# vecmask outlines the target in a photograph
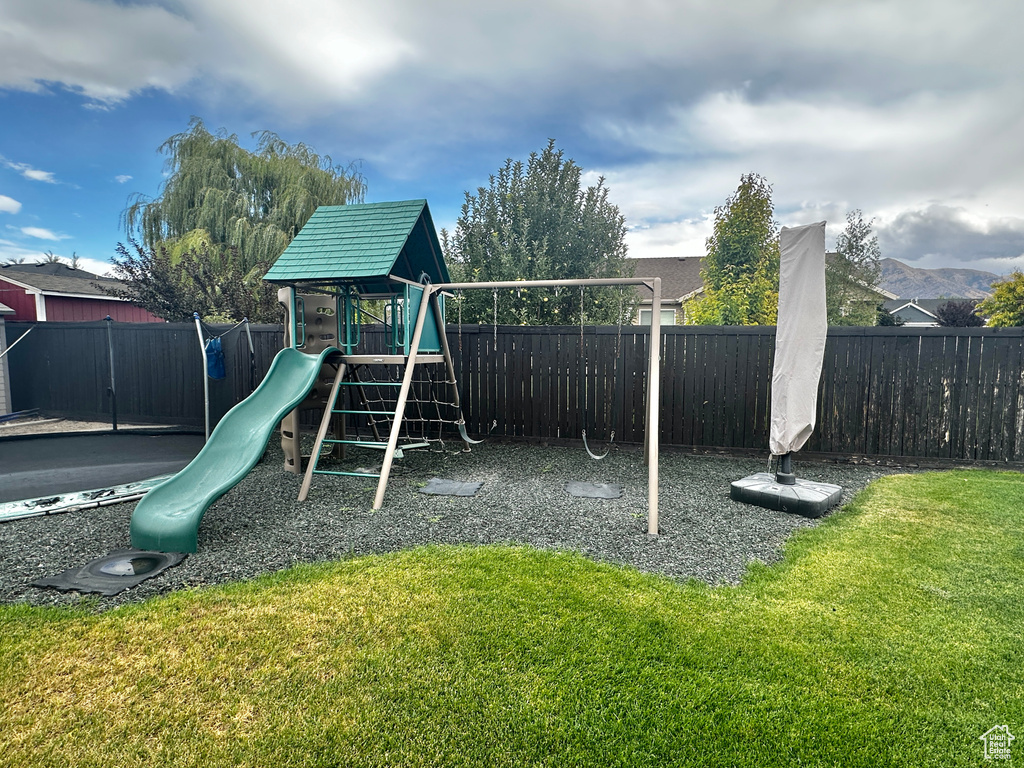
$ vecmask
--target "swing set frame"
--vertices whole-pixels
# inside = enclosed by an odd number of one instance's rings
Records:
[[[418,349],[428,305],[433,305],[436,312],[440,313],[435,294],[444,291],[461,291],[479,289],[556,288],[578,287],[643,286],[652,291],[652,305],[647,386],[647,412],[644,452],[648,467],[648,495],[647,534],[655,537],[659,531],[659,447],[661,302],[662,294],[661,277],[649,278],[601,278],[558,280],[532,280],[475,282],[423,283],[424,292],[412,338],[409,363],[413,363]],[[383,501],[383,493],[397,446],[398,430],[393,430],[382,465],[375,508]],[[412,365],[408,365],[403,389],[399,393],[398,413],[402,412],[411,382]],[[446,336],[442,331],[441,336],[446,361],[451,365]],[[449,370],[450,375],[454,378],[454,370]]]

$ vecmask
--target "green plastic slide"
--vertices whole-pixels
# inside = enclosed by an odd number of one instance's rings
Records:
[[[265,379],[252,394],[229,411],[218,424],[206,444],[193,461],[173,477],[149,491],[138,503],[133,513],[130,526],[132,546],[138,549],[168,552],[196,552],[198,527],[209,506],[244,477],[261,458],[271,434],[281,419],[302,401],[315,382],[326,357],[339,351],[332,346],[316,357],[288,347],[278,353]]]

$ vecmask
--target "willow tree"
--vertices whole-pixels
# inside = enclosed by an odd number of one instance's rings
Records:
[[[526,164],[508,158],[486,187],[479,187],[475,196],[467,192],[454,233],[442,232],[442,245],[454,279],[477,282],[492,281],[594,278],[632,276],[631,263],[626,259],[625,222],[617,206],[611,203],[603,179],[588,188],[582,185],[582,169],[550,140],[541,153],[531,153]],[[578,289],[528,289],[491,291],[468,291],[454,301],[464,322],[498,323],[507,324],[578,324],[582,316],[587,324],[627,322],[637,301],[634,289],[587,289],[582,297]]]
[[[779,269],[778,224],[773,220],[772,186],[762,177],[756,174],[742,175],[737,190],[720,206],[716,207],[713,234],[706,241],[707,252],[701,274],[704,284],[704,295],[687,304],[687,323],[699,325],[774,325],[777,316]]]
[[[239,146],[238,136],[224,132],[210,133],[200,119],[193,116],[188,130],[170,137],[158,149],[167,156],[165,167],[167,175],[159,198],[136,197],[122,215],[130,239],[139,241],[152,252],[168,252],[171,272],[186,292],[191,280],[188,269],[174,270],[175,265],[213,254],[210,266],[222,270],[225,281],[242,276],[251,291],[262,291],[261,278],[319,205],[341,205],[363,200],[365,181],[354,168],[337,166],[328,155],[319,155],[305,143],[290,145],[270,131],[256,132],[257,147],[254,153]],[[118,275],[130,283],[132,275]]]

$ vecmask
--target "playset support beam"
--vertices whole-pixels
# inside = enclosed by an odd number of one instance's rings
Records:
[[[432,290],[429,284],[425,286],[421,299],[402,383],[396,405],[396,413],[382,465],[376,493],[372,509],[380,509],[383,504],[383,499],[400,434],[400,427],[414,374],[418,351],[429,306]]]
[[[429,291],[542,287],[585,287],[643,285],[653,292],[649,365],[647,386],[648,414],[645,438],[645,454],[648,464],[648,535],[659,535],[659,478],[658,474],[660,393],[661,299],[661,277],[649,278],[604,278],[557,280],[538,280],[444,283],[427,286]]]

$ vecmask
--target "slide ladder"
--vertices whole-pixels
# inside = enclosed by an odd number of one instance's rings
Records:
[[[405,413],[399,412],[397,398],[403,381],[389,377],[385,380],[360,378],[359,370],[369,371],[371,366],[347,364],[343,362],[337,371],[298,496],[298,501],[306,501],[314,474],[358,477],[379,479],[382,473],[378,471],[319,469],[323,446],[341,446],[343,459],[349,447],[383,450],[387,456],[391,431],[402,429]],[[341,416],[343,426],[348,416],[360,417],[366,421],[369,434],[365,437],[358,435],[348,435],[344,428],[338,437],[328,437],[330,426],[336,416]],[[428,440],[399,435],[393,453],[393,458],[402,458],[404,450],[429,447]],[[338,403],[344,392],[346,402]],[[389,409],[387,402],[396,400]],[[409,407],[409,397],[404,406]]]
[[[428,446],[426,423],[443,422],[455,424],[467,446],[475,442],[466,435],[454,366],[444,329],[443,315],[437,297],[428,285],[419,304],[408,355],[345,355],[336,374],[314,447],[308,463],[298,498],[301,502],[307,498],[314,474],[332,474],[374,478],[378,480],[373,509],[381,509],[393,459],[402,457],[402,450]],[[414,377],[417,366],[444,363],[443,383],[449,390],[448,402],[440,403],[455,414],[450,418],[425,418],[417,409],[427,401],[420,399],[414,390]],[[324,444],[339,446],[342,451],[351,446],[384,449],[384,457],[379,471],[335,471],[318,468]],[[349,418],[366,418],[373,435],[372,439],[352,439],[343,434],[333,438],[327,437],[331,421],[340,415],[343,426]],[[442,331],[439,335],[440,354],[418,352],[428,311],[433,311],[437,325]],[[388,365],[398,365],[400,376],[373,376],[361,379],[359,371],[388,370]],[[418,422],[422,428],[418,434],[411,434],[403,425],[408,422]],[[347,408],[338,408],[338,398],[343,389],[349,393]],[[392,406],[392,398],[378,394],[387,388],[395,393]],[[375,388],[378,396],[374,398],[367,397],[367,391]],[[386,436],[379,428],[385,424],[388,430]]]

